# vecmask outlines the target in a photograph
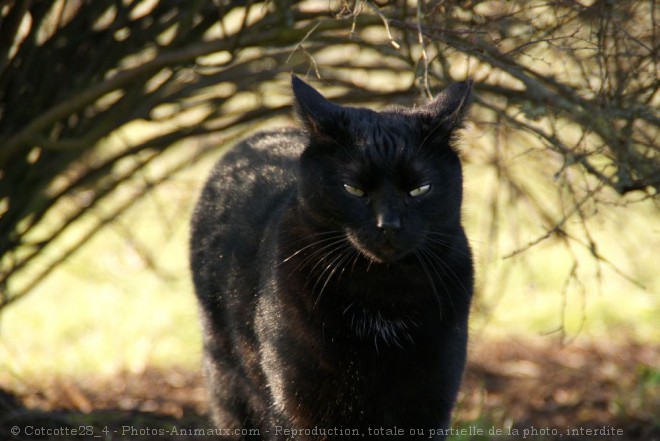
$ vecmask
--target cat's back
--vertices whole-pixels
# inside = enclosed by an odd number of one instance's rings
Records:
[[[257,133],[239,143],[224,155],[215,165],[206,183],[197,206],[193,223],[207,216],[212,216],[214,211],[227,212],[230,204],[234,210],[246,205],[258,210],[261,205],[268,204],[268,197],[287,189],[293,184],[297,160],[303,148],[304,137],[300,131],[293,129],[284,129]]]
[[[217,276],[222,264],[248,262],[253,259],[267,225],[271,219],[293,195],[297,170],[298,159],[304,147],[303,133],[294,129],[284,129],[258,133],[236,145],[219,160],[209,176],[193,214],[191,238],[191,254],[193,274],[198,283],[208,282],[209,277]]]

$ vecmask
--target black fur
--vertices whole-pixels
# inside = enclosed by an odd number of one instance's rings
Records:
[[[424,439],[447,428],[465,364],[469,309],[473,286],[473,270],[470,250],[460,220],[462,193],[461,165],[452,144],[468,106],[470,83],[455,83],[425,107],[380,112],[334,105],[295,76],[292,80],[296,108],[305,130],[288,129],[257,134],[236,146],[216,165],[198,203],[192,223],[191,263],[204,329],[205,366],[215,425],[232,433],[226,439],[345,439],[376,438],[395,427],[406,434],[398,439]],[[237,435],[234,430],[258,430],[260,435]]]

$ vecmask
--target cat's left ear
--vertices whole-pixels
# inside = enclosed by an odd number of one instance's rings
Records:
[[[472,85],[472,80],[455,83],[448,87],[433,100],[429,103],[419,108],[418,113],[422,119],[427,131],[426,137],[430,139],[449,140],[452,136],[454,131],[461,128],[470,105],[470,100]]]
[[[292,73],[291,81],[295,100],[295,108],[298,115],[308,131],[311,135],[316,136],[327,135],[331,133],[331,128],[336,121],[341,112],[341,107],[325,99],[319,92]]]

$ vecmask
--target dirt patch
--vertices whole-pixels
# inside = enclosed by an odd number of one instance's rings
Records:
[[[568,345],[564,347],[547,343],[512,340],[477,344],[471,348],[470,362],[456,411],[455,428],[464,434],[453,439],[472,440],[534,439],[541,440],[660,441],[660,347],[631,344]],[[88,439],[121,440],[174,440],[215,439],[206,435],[211,427],[206,417],[207,410],[206,395],[200,373],[177,369],[149,369],[139,374],[125,373],[112,378],[55,379],[44,384],[23,384],[19,390],[0,389],[0,440],[55,439],[62,441]]]
[[[149,369],[139,374],[123,373],[110,379],[85,378],[79,379],[61,378],[37,385],[23,384],[19,392],[0,391],[0,440],[56,440],[63,441],[101,439],[106,441],[123,440],[193,440],[202,439],[194,432],[211,428],[206,416],[207,410],[206,395],[200,373],[177,369]]]
[[[565,346],[543,342],[524,342],[513,340],[479,345],[472,348],[471,358],[456,416],[461,421],[485,421],[506,435],[510,431],[522,438],[525,430],[533,435],[526,439],[563,440],[660,440],[660,347],[632,344],[573,344]]]

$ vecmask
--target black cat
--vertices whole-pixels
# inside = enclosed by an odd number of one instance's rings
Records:
[[[473,269],[470,249],[461,222],[462,180],[461,164],[452,143],[467,111],[471,82],[453,84],[427,106],[378,112],[335,105],[294,75],[292,82],[297,112],[306,130],[285,129],[258,134],[240,143],[217,163],[198,203],[192,222],[191,263],[204,329],[204,360],[214,422],[229,439],[306,440],[380,438],[398,434],[398,439],[443,439],[465,366],[469,308],[473,287]]]

